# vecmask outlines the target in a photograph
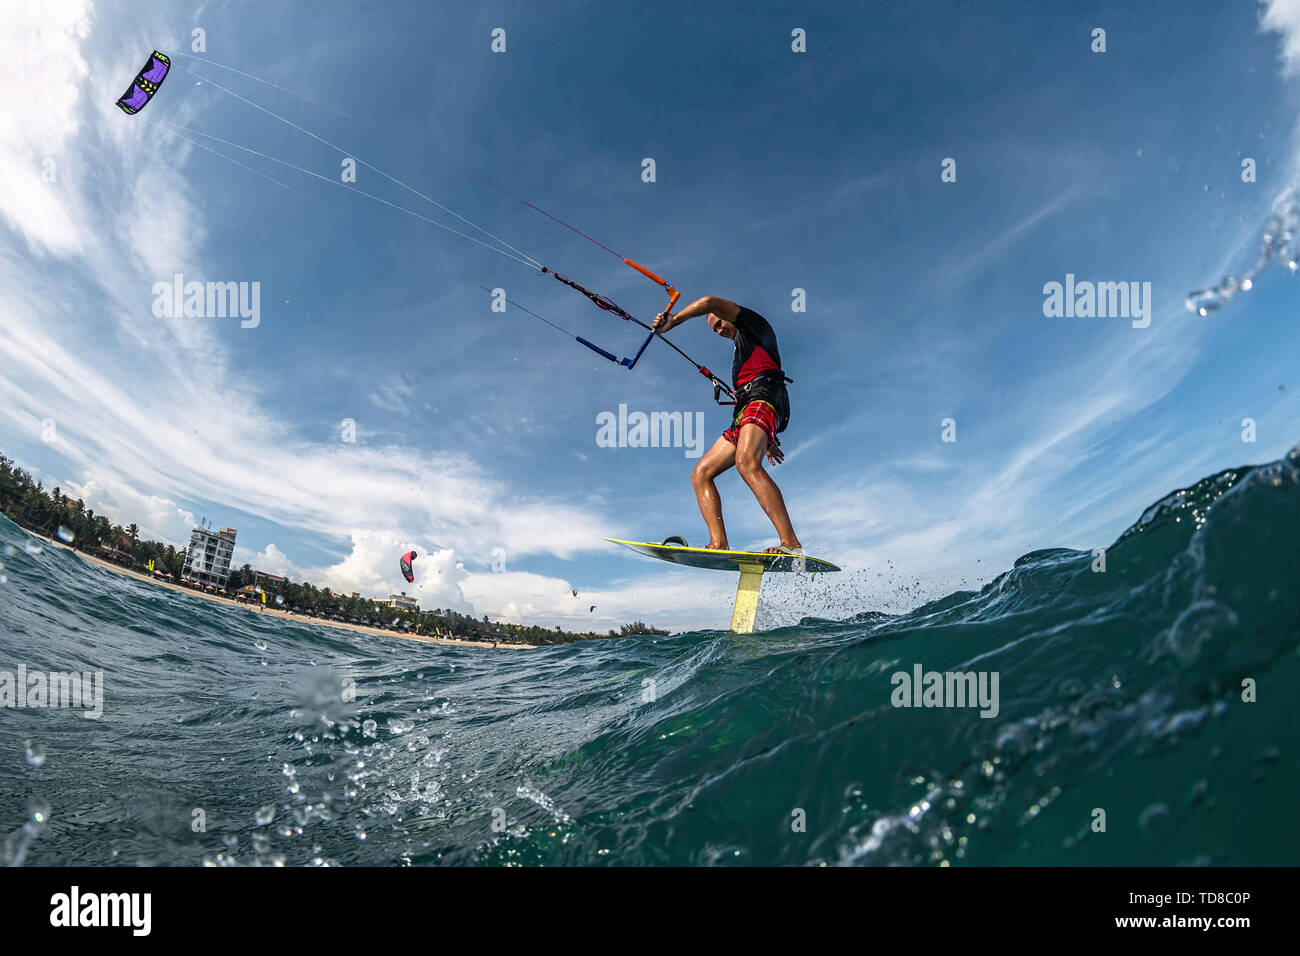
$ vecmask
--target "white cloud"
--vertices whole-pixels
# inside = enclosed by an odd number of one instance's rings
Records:
[[[602,632],[637,619],[670,631],[704,627],[726,628],[729,624],[735,588],[735,576],[673,568],[615,582],[616,586],[588,589],[579,582],[522,572],[478,573],[467,575],[461,586],[467,600],[491,618],[550,626],[560,623],[565,629]]]
[[[1262,0],[1261,28],[1279,33],[1282,41],[1281,57],[1285,74],[1291,75],[1300,70],[1300,0]]]
[[[80,48],[90,29],[91,3],[72,0],[57,0],[38,4],[7,4],[0,39],[0,61],[7,64],[6,94],[0,102],[0,210],[7,225],[25,238],[32,254],[74,255],[81,249],[81,233],[70,178],[75,165],[67,147],[79,131],[78,114],[87,67]],[[55,177],[52,183],[45,176],[52,170]]]
[[[236,545],[233,567],[241,567],[246,563],[256,571],[262,571],[286,577],[297,582],[305,580],[303,572],[273,543],[269,543],[261,552],[255,553]]]
[[[181,547],[188,543],[190,531],[196,524],[195,515],[170,498],[139,492],[132,483],[123,481],[116,475],[102,472],[84,482],[67,481],[62,492],[73,499],[80,499],[115,523],[125,526],[135,522],[139,527],[139,538],[169,541]]]

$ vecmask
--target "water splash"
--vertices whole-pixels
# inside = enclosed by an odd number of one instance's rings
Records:
[[[1257,276],[1274,262],[1282,263],[1293,274],[1300,270],[1300,191],[1292,185],[1279,197],[1261,238],[1258,258],[1254,266],[1241,277],[1227,276],[1218,285],[1189,293],[1186,302],[1187,309],[1204,317],[1221,308],[1237,294],[1251,289]]]
[[[558,809],[553,799],[538,788],[528,783],[526,783],[517,787],[516,792],[517,796],[531,801],[549,813],[557,823],[568,824],[572,822],[571,817],[563,811]]]

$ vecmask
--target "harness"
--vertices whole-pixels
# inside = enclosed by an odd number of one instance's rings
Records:
[[[778,419],[777,433],[783,431],[788,425],[790,414],[789,398],[786,384],[793,384],[793,380],[778,371],[767,371],[760,374],[736,389],[733,425],[739,427],[746,406],[755,401],[762,401],[773,407]]]

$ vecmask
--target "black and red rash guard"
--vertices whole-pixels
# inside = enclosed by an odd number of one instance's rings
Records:
[[[736,411],[733,427],[739,427],[746,406],[753,401],[765,401],[776,411],[778,421],[776,432],[782,431],[787,427],[790,415],[788,394],[774,330],[764,317],[742,306],[734,323],[737,331],[733,341],[735,349],[733,361],[732,378],[736,393]]]
[[[733,361],[732,378],[733,386],[738,389],[765,372],[774,372],[781,376],[780,356],[774,331],[765,318],[748,308],[741,307],[734,323],[737,331],[733,341],[735,349]]]

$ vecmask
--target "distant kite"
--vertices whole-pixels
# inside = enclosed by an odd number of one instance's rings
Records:
[[[410,551],[403,555],[400,560],[400,565],[401,571],[408,583],[414,583],[412,562],[416,559],[417,555],[416,551]]]
[[[594,611],[596,607],[595,605],[591,605],[589,609],[589,613],[594,612]]]
[[[129,88],[116,103],[127,115],[133,115],[143,108],[157,91],[170,68],[170,59],[161,52],[154,51],[149,60]]]

